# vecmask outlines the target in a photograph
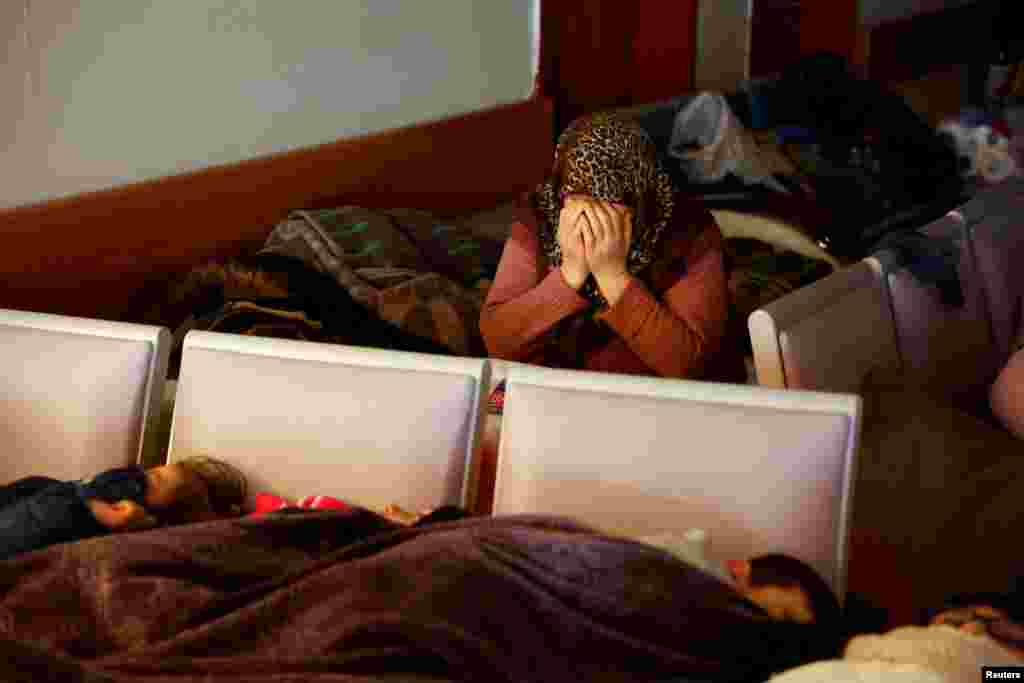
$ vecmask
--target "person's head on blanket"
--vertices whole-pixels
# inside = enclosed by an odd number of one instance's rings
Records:
[[[780,554],[769,554],[755,557],[749,560],[732,561],[725,563],[737,589],[775,619],[805,624],[812,623],[833,628],[837,627],[841,619],[841,607],[828,585],[810,566],[795,558]]]
[[[126,530],[158,524],[179,524],[205,521],[238,515],[245,495],[245,478],[237,469],[222,461],[204,456],[193,456],[176,462],[144,470],[136,467],[120,468],[105,472],[80,486],[80,493],[99,522],[112,531]]]
[[[760,555],[749,559],[720,562],[708,556],[706,551],[707,535],[703,529],[692,529],[681,535],[673,533],[640,536],[637,540],[665,551],[679,560],[693,566],[727,584],[774,619],[802,624],[814,624],[825,629],[838,629],[841,621],[841,607],[827,582],[809,565],[793,557],[777,553]]]
[[[203,456],[194,456],[174,463],[145,470],[138,466],[120,467],[108,470],[87,481],[61,481],[42,476],[28,477],[0,487],[0,560],[53,545],[111,533],[146,528],[163,524],[179,524],[204,521],[238,515],[245,496],[246,480],[237,469],[224,462]]]

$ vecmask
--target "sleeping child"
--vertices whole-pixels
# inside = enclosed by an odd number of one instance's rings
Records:
[[[151,527],[161,523],[170,524],[204,521],[237,515],[245,495],[246,481],[242,474],[226,463],[206,456],[196,456],[171,464],[145,470],[136,465],[108,470],[87,481],[62,481],[45,477],[28,477],[0,488],[0,560],[52,545],[111,533]]]

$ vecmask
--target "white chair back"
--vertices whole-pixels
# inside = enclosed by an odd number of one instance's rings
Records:
[[[483,389],[489,381],[487,360],[461,358],[207,332],[190,332],[185,340],[172,423],[170,460],[177,460],[193,454],[211,455],[237,466],[248,476],[251,495],[264,490],[293,499],[309,495],[328,495],[376,509],[394,502],[412,511],[448,504],[469,505],[475,493],[475,459],[478,448]]]
[[[62,479],[84,478],[109,468],[140,462],[151,465],[162,458],[161,444],[157,443],[155,425],[160,406],[170,344],[169,331],[159,327],[0,309],[0,439],[5,453],[0,460],[0,484],[37,474]]]
[[[855,396],[514,366],[509,369],[494,503],[494,514],[538,513],[570,516],[609,532],[640,538],[701,528],[709,534],[711,556],[720,559],[743,558],[766,552],[784,552],[806,561],[824,575],[840,596],[844,593],[856,447],[860,422],[860,399]]]

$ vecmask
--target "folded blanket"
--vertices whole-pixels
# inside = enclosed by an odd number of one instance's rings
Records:
[[[386,211],[349,207],[294,212],[274,228],[259,253],[199,266],[171,285],[165,301],[148,313],[144,322],[172,327],[178,348],[187,332],[196,329],[463,356],[486,356],[478,324],[479,314],[501,253],[501,242],[475,234],[482,227],[472,222],[443,219],[421,211],[394,209]],[[508,206],[499,211],[478,216],[483,225],[513,216]],[[177,355],[171,355],[171,373],[175,376]]]
[[[453,237],[454,228],[423,213],[409,210],[371,211],[357,207],[343,207],[329,210],[295,212],[272,230],[262,252],[288,256],[332,277],[358,302],[382,319],[408,332],[440,343],[457,355],[474,356],[487,355],[479,330],[479,315],[495,268],[481,254],[485,242],[467,237]]]
[[[222,263],[211,263],[195,269],[176,285],[171,295],[171,308],[187,309],[192,313],[183,321],[176,322],[168,376],[177,377],[184,337],[191,330],[201,330],[438,354],[452,354],[448,347],[428,337],[415,334],[383,320],[360,304],[331,277],[294,258],[274,253],[265,253]]]

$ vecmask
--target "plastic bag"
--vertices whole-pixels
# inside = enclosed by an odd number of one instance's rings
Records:
[[[706,92],[699,95],[676,114],[668,151],[669,157],[678,160],[688,179],[698,183],[716,183],[731,174],[749,185],[762,184],[777,192],[788,194],[788,190],[772,176],[772,171],[761,157],[757,143],[731,110],[725,98],[720,94]]]

